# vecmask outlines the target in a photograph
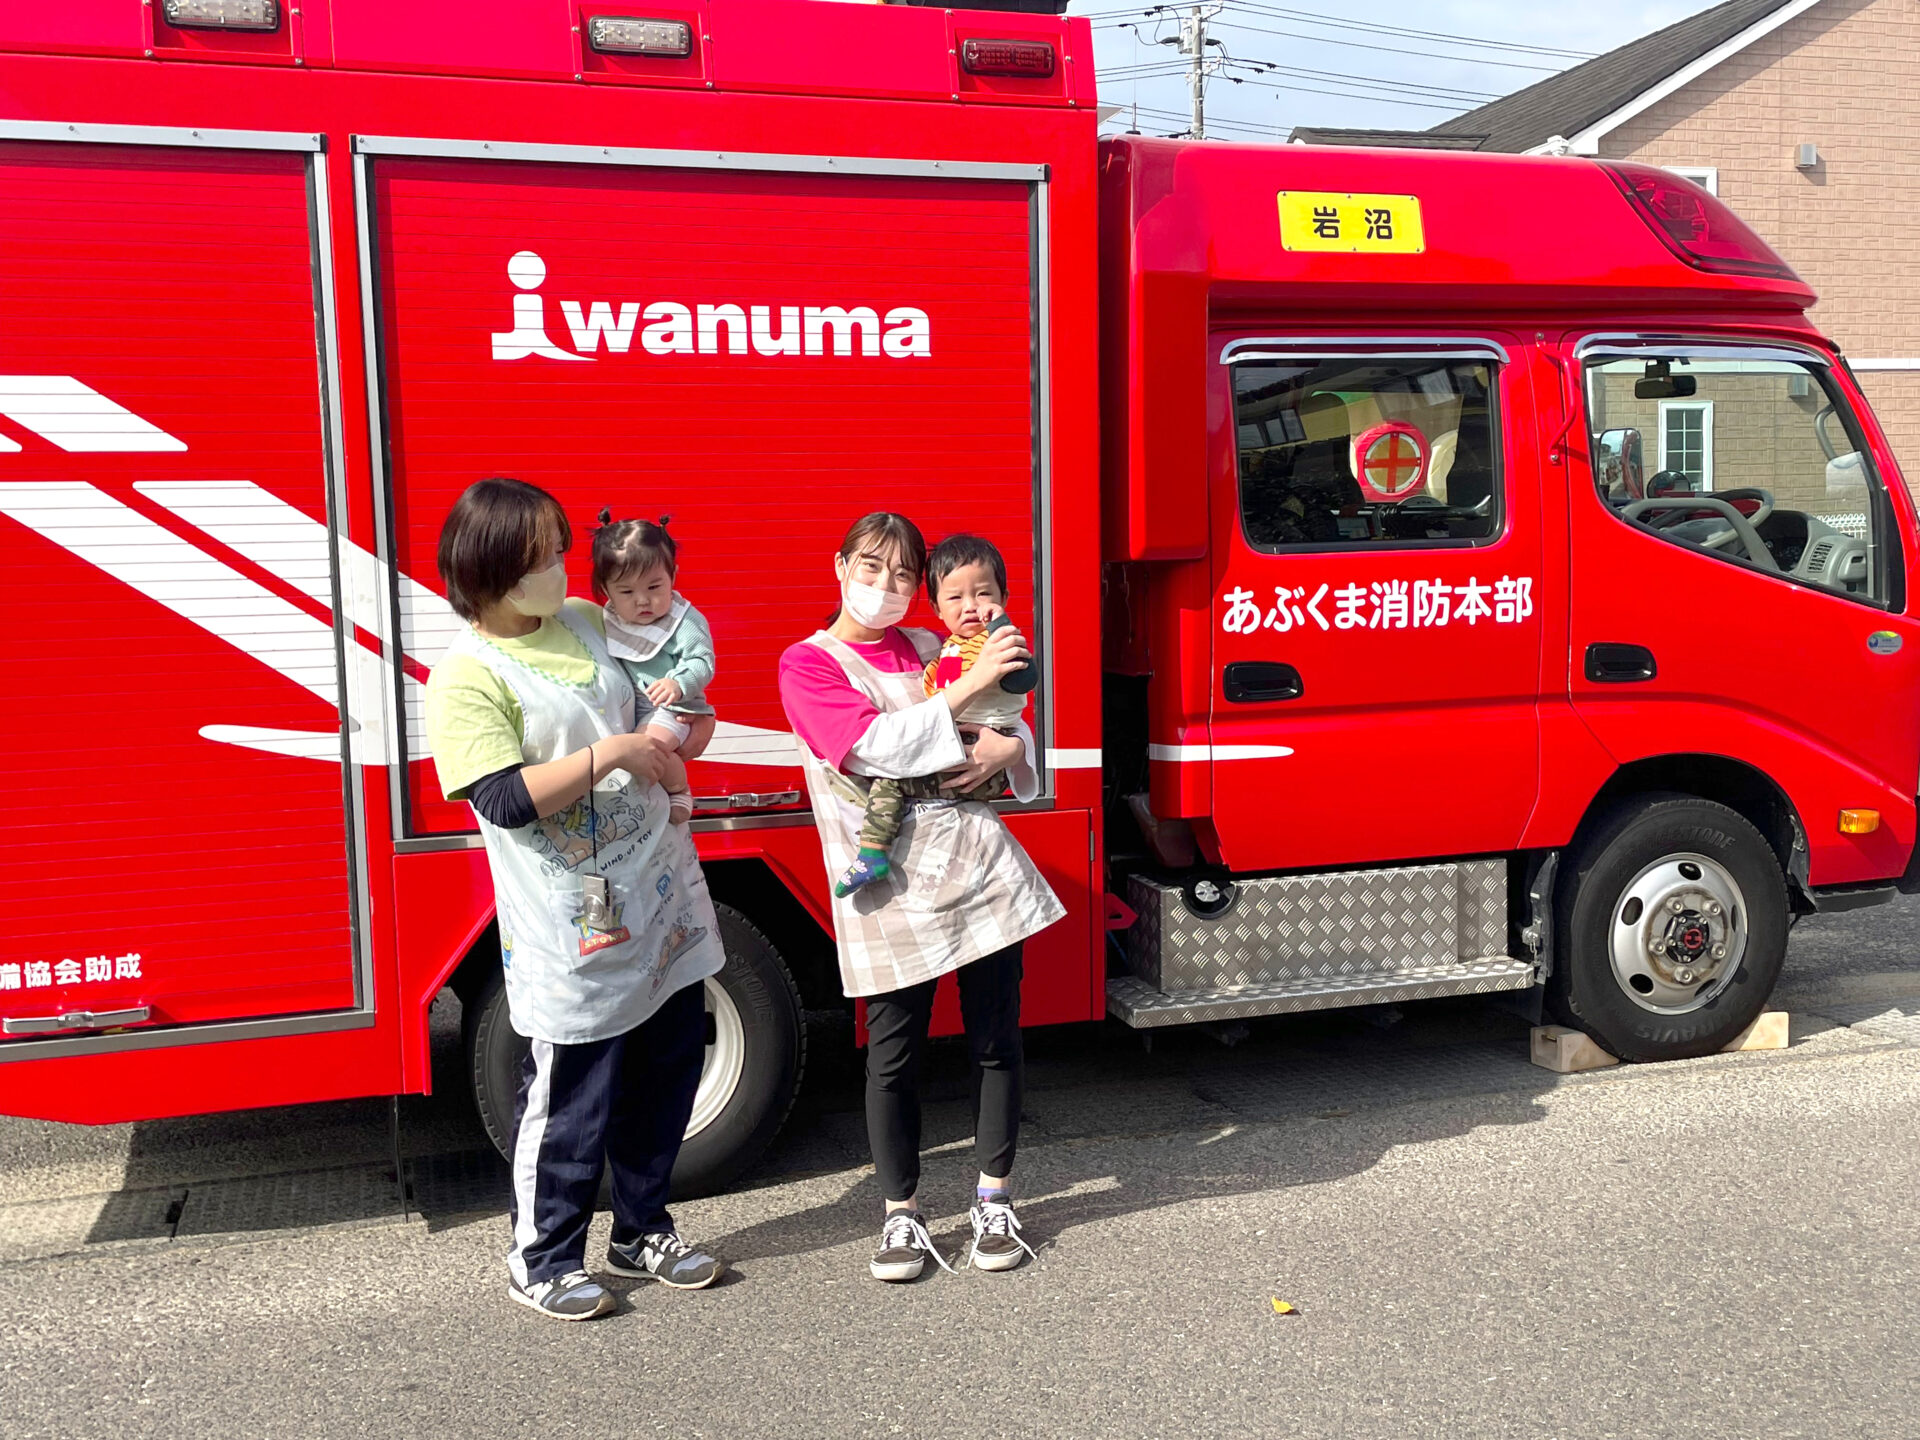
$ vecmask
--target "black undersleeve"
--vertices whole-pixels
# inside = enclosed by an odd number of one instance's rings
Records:
[[[521,773],[523,766],[513,765],[486,776],[470,785],[468,794],[469,802],[479,815],[495,826],[511,829],[530,824],[538,818],[526,783]]]

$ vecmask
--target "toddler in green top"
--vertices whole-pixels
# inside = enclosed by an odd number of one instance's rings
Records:
[[[607,649],[626,671],[636,690],[636,720],[672,741],[676,754],[689,735],[688,717],[713,714],[704,693],[716,670],[711,631],[703,615],[676,591],[677,545],[667,529],[667,519],[613,521],[609,510],[603,508],[592,536],[592,581],[596,596],[603,600]],[[668,784],[671,822],[687,823],[692,813],[692,798],[681,766],[678,787]]]

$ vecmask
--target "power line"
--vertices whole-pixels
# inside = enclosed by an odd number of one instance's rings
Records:
[[[1276,29],[1217,18],[1213,23],[1218,27],[1336,47],[1449,61],[1455,63],[1512,69],[1538,73],[1555,73],[1565,66],[1496,59],[1487,56],[1439,54],[1433,51],[1378,44],[1286,29]],[[1157,6],[1147,11],[1140,10],[1107,12],[1112,18],[1095,23],[1094,29],[1139,29],[1141,18],[1157,18],[1154,12],[1166,7]],[[1278,14],[1258,6],[1251,6],[1257,18]],[[1472,42],[1454,41],[1444,36],[1445,43],[1468,44]]]
[[[1419,100],[1381,95],[1356,96],[1351,90],[1326,89],[1298,84],[1255,79],[1229,75],[1224,77],[1232,83],[1284,91],[1331,96],[1338,98],[1361,99],[1374,103],[1459,113],[1463,107],[1457,103],[1447,103],[1430,100]],[[1257,70],[1264,67],[1238,62],[1228,62]]]
[[[1259,3],[1254,0],[1240,0],[1251,10],[1296,22],[1407,38],[1448,41],[1455,44],[1552,56],[1576,60],[1595,59],[1595,53],[1418,29],[1393,26],[1361,21],[1325,19],[1307,12]]]
[[[1303,78],[1330,80],[1346,80],[1388,90],[1458,100],[1467,103],[1485,103],[1500,98],[1497,94],[1386,79],[1348,73],[1282,65],[1263,61],[1234,61],[1243,64],[1256,64],[1267,70]]]
[[[1110,117],[1106,124],[1120,124],[1132,118],[1144,121],[1154,128],[1166,128],[1173,131],[1171,138],[1187,134],[1188,117],[1177,112],[1146,106],[1129,106],[1123,112]],[[1258,139],[1283,144],[1293,125],[1285,122],[1272,125],[1258,125],[1246,122],[1209,120],[1209,129],[1236,132],[1234,138]]]
[[[1162,121],[1185,123],[1188,117],[1178,112],[1154,106],[1129,104],[1107,120],[1109,124],[1118,123],[1127,119],[1135,113]],[[1208,122],[1210,128],[1216,127],[1271,137],[1279,131],[1292,128],[1285,124],[1270,125],[1244,121],[1229,121],[1216,120]]]
[[[1306,80],[1351,81],[1364,90],[1327,91],[1318,93],[1346,94],[1361,99],[1423,98],[1437,102],[1433,108],[1459,108],[1494,100],[1496,96],[1443,90],[1400,82],[1276,65],[1270,62],[1242,60],[1229,56],[1222,61],[1225,65]],[[1165,60],[1100,70],[1100,78],[1117,81],[1131,81],[1170,77],[1184,72],[1185,68]]]
[[[1305,80],[1352,80],[1357,88],[1330,89],[1272,82],[1272,87],[1333,96],[1457,112],[1468,107],[1496,97],[1443,92],[1391,82],[1276,65],[1270,62],[1243,60],[1227,56],[1220,62],[1228,67]],[[1170,78],[1186,72],[1187,66],[1168,61],[1156,61],[1100,71],[1101,78],[1116,81],[1133,81]],[[1235,84],[1269,84],[1227,74],[1224,78]]]
[[[1145,20],[1151,20],[1159,45],[1177,45],[1179,58],[1164,54],[1099,71],[1102,81],[1136,83],[1185,76],[1189,87],[1190,114],[1185,134],[1206,138],[1205,83],[1210,76],[1277,92],[1322,96],[1454,114],[1499,98],[1488,92],[1233,56],[1206,33],[1210,22],[1230,29],[1313,42],[1434,57],[1431,53],[1278,30],[1216,18],[1223,12],[1242,6],[1261,15],[1304,16],[1302,12],[1249,0],[1201,0],[1181,9],[1170,3],[1157,3],[1140,10],[1101,13],[1139,17],[1114,27],[1132,30],[1135,46],[1147,44]],[[1363,22],[1323,22],[1350,29],[1414,35],[1471,44],[1478,40],[1398,27],[1371,26]],[[1549,67],[1460,56],[1440,56],[1456,63],[1543,70]],[[1266,127],[1222,119],[1215,124],[1220,131],[1268,135]],[[1179,37],[1160,37],[1157,32],[1169,21],[1179,22]],[[1145,113],[1176,120],[1173,112],[1145,106]],[[1548,52],[1547,47],[1512,46],[1516,49]]]
[[[1335,47],[1411,56],[1430,60],[1437,59],[1462,64],[1512,69],[1541,73],[1556,73],[1563,67],[1480,57],[1437,54],[1430,50],[1417,50],[1314,35],[1304,32],[1247,25],[1218,19],[1215,23],[1219,27],[1269,36],[1298,40]],[[1095,28],[1138,28],[1127,24],[1110,27],[1104,25]]]

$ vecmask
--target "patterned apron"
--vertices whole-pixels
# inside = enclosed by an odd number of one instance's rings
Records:
[[[892,852],[890,875],[831,902],[843,987],[850,998],[888,993],[941,976],[1036,933],[1065,916],[1065,909],[995,811],[980,801],[911,804]],[[800,748],[829,876],[841,873],[856,857],[864,797],[857,785],[804,747]],[[886,714],[927,702],[920,672],[890,673],[877,669],[844,643],[822,631],[808,638],[838,661],[852,686]],[[902,629],[925,663],[938,652],[940,641],[924,630]]]
[[[668,823],[666,794],[657,784],[643,788],[623,769],[599,777],[590,807],[585,797],[558,814],[509,830],[478,817],[494,882],[510,1016],[516,1032],[555,1044],[578,1044],[622,1035],[649,1018],[672,993],[719,971],[724,957],[708,889],[689,834]],[[523,716],[522,760],[531,765],[557,759],[628,728],[634,711],[634,689],[590,623],[564,610],[555,619],[576,637],[596,664],[593,679],[576,688],[535,670],[466,628],[448,650],[469,655],[500,677],[517,699]],[[583,881],[596,867],[589,815],[598,831],[597,870],[608,882],[616,922],[610,932],[586,926]]]

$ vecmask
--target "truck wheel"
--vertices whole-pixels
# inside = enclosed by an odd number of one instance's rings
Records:
[[[1786,884],[1774,852],[1754,826],[1732,809],[1694,796],[1658,795],[1638,799],[1609,814],[1578,845],[1558,890],[1559,948],[1547,986],[1547,1001],[1561,1022],[1584,1031],[1622,1060],[1645,1061],[1693,1057],[1719,1051],[1759,1015],[1773,988],[1785,955],[1789,917]]]
[[[705,981],[708,1021],[706,1057],[687,1133],[673,1173],[673,1196],[683,1199],[717,1191],[758,1159],[784,1122],[797,1092],[804,1063],[805,1041],[798,990],[783,960],[768,940],[738,911],[722,904],[715,907],[726,956],[722,971]],[[478,1112],[491,1141],[503,1156],[507,1155],[521,1068],[530,1046],[510,1025],[503,976],[496,968],[464,1014],[463,1026],[469,1075]]]

